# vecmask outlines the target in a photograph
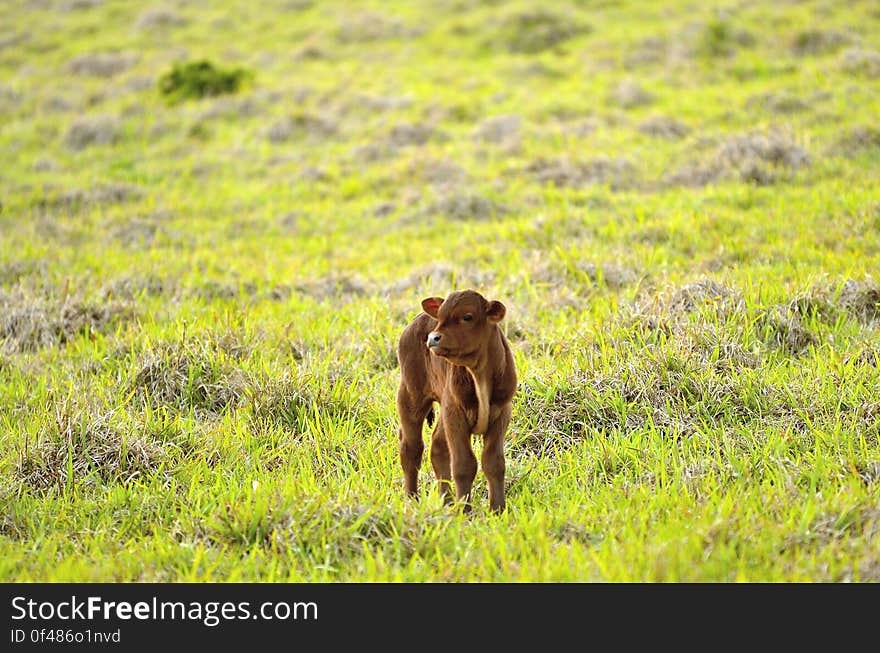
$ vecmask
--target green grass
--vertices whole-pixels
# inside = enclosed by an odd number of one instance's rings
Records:
[[[706,8],[682,2],[521,3],[381,2],[165,3],[161,9],[108,2],[3,3],[0,13],[0,581],[880,581],[880,279],[880,13],[871,2],[742,3]],[[425,298],[469,286],[502,301],[521,382],[507,444],[508,510],[498,517],[487,512],[485,480],[478,474],[472,515],[442,506],[425,455],[420,502],[403,497],[396,439],[396,339]],[[239,92],[167,105],[156,83],[177,64],[201,60],[254,73]]]

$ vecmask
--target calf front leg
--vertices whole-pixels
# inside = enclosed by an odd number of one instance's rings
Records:
[[[399,453],[401,465],[404,473],[404,487],[407,494],[411,496],[417,495],[418,489],[418,473],[421,463],[424,446],[422,435],[422,429],[424,420],[430,407],[429,403],[423,407],[410,400],[403,386],[398,390],[397,407],[400,421],[399,436]]]
[[[490,510],[501,513],[505,507],[504,485],[505,471],[504,448],[504,437],[511,418],[511,407],[509,403],[501,411],[498,417],[490,423],[484,438],[481,460],[482,468],[488,482]]]
[[[464,510],[469,512],[472,486],[477,472],[477,461],[471,447],[470,438],[471,432],[470,425],[462,409],[441,407],[441,418],[444,425],[444,430],[450,455],[450,466],[456,492],[456,499],[464,502]]]

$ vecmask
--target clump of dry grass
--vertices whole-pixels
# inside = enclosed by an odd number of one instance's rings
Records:
[[[309,295],[318,300],[325,300],[329,298],[352,299],[370,293],[370,285],[364,280],[356,276],[334,273],[318,279],[299,282],[294,287],[296,291]]]
[[[188,294],[193,297],[201,297],[209,302],[217,300],[226,300],[253,297],[257,291],[257,286],[252,282],[224,281],[213,279],[209,279],[188,290]]]
[[[811,157],[804,147],[795,141],[790,134],[780,130],[763,131],[733,135],[721,141],[709,157],[689,162],[665,178],[663,182],[666,186],[684,185],[697,187],[729,179],[734,179],[759,185],[769,185],[788,179],[797,171],[811,164]]]
[[[704,278],[676,289],[672,294],[665,306],[665,310],[673,316],[691,312],[708,304],[725,311],[738,310],[742,305],[742,298],[738,292],[712,279]]]
[[[500,49],[515,53],[534,54],[560,47],[566,41],[591,31],[590,27],[573,15],[542,8],[537,8],[509,13],[493,23],[484,33],[489,33],[483,44],[490,49]]]
[[[819,320],[827,324],[833,324],[843,314],[864,324],[874,324],[880,317],[880,286],[869,278],[864,280],[848,279],[842,282],[824,281],[815,283],[809,290],[799,293],[789,302],[776,308],[781,311],[799,318]]]
[[[245,394],[251,425],[260,430],[278,427],[289,429],[296,433],[305,433],[309,422],[319,415],[335,421],[350,419],[359,413],[362,407],[361,396],[351,392],[350,384],[343,379],[338,379],[333,383],[303,375],[294,375],[286,372],[278,376],[261,375],[252,377],[246,387]]]
[[[408,25],[398,18],[368,11],[346,15],[339,23],[336,33],[336,37],[339,42],[344,44],[363,43],[385,40],[415,38],[423,32],[423,28]]]
[[[406,170],[407,178],[421,180],[431,184],[445,186],[458,185],[468,180],[468,172],[461,166],[449,159],[419,156],[415,156],[407,163]]]
[[[165,467],[166,453],[161,443],[149,437],[142,428],[132,425],[117,412],[100,412],[90,409],[65,405],[56,407],[54,417],[37,437],[35,444],[26,443],[15,468],[15,475],[22,483],[37,491],[46,491],[56,487],[60,492],[71,485],[105,483],[128,483],[136,479],[153,476]]]
[[[133,275],[119,277],[106,283],[101,288],[100,295],[106,299],[118,298],[125,301],[131,301],[143,295],[150,296],[157,296],[172,292],[176,286],[168,279],[151,274]]]
[[[838,137],[831,149],[832,153],[842,154],[846,156],[854,156],[864,152],[880,148],[880,129],[872,126],[860,125],[859,126],[848,128]]]
[[[521,385],[516,398],[514,412],[520,419],[510,447],[511,456],[536,455],[551,455],[572,447],[585,439],[615,432],[627,433],[650,428],[675,436],[692,436],[704,425],[713,424],[722,414],[726,424],[747,424],[767,418],[785,419],[793,416],[783,397],[774,387],[768,386],[757,393],[743,377],[722,373],[712,360],[703,360],[674,343],[663,345],[641,345],[636,349],[625,347],[627,354],[614,364],[613,370],[576,367],[547,382],[527,378]]]
[[[700,351],[715,341],[714,352],[733,356],[721,365],[752,366],[757,362],[741,341],[729,341],[727,336],[700,325],[705,319],[700,316],[708,314],[726,330],[742,335],[753,323],[756,337],[767,346],[796,356],[803,355],[812,346],[818,343],[818,339],[805,322],[815,316],[816,306],[798,295],[792,302],[765,307],[748,307],[741,293],[712,279],[705,278],[676,289],[671,294],[655,297],[652,303],[641,302],[624,320],[623,324],[630,327],[637,323],[644,329],[642,333],[657,332],[686,344],[690,352]]]
[[[811,346],[818,344],[818,339],[804,324],[799,313],[792,310],[790,306],[775,306],[764,311],[758,324],[764,335],[764,342],[785,352],[797,355],[804,354]]]
[[[111,233],[112,237],[124,246],[130,248],[148,248],[152,245],[156,238],[162,231],[158,224],[150,220],[146,220],[141,218],[131,218],[115,228]]]
[[[790,135],[777,131],[765,133],[753,133],[738,135],[725,140],[720,147],[718,154],[720,160],[727,165],[740,171],[742,175],[753,178],[752,168],[760,164],[767,164],[792,170],[796,170],[810,164],[810,158],[806,150],[794,141]]]
[[[662,116],[652,116],[638,124],[638,130],[642,133],[652,136],[669,139],[679,139],[687,136],[690,132],[690,128],[682,122],[675,119]]]
[[[453,266],[447,263],[438,262],[430,264],[415,271],[409,275],[383,288],[382,293],[386,295],[393,294],[401,294],[420,287],[428,289],[432,292],[446,292],[450,289],[477,288],[482,288],[492,283],[495,278],[495,273],[490,270],[482,270],[460,265]]]
[[[479,141],[496,144],[507,144],[514,143],[518,137],[523,122],[521,116],[513,114],[489,117],[483,120],[473,129],[473,138]]]
[[[874,78],[880,77],[880,52],[859,48],[851,48],[844,51],[841,58],[841,66],[843,70],[851,74]]]
[[[542,184],[550,183],[558,187],[577,187],[595,184],[607,184],[613,191],[633,187],[637,183],[635,166],[626,158],[599,157],[588,161],[578,161],[565,157],[551,159],[540,158],[526,166],[526,171]]]
[[[708,277],[638,302],[601,327],[601,334],[584,348],[577,364],[558,368],[552,378],[524,378],[514,404],[516,419],[510,450],[512,456],[552,454],[589,438],[608,433],[655,429],[673,436],[692,436],[723,423],[728,427],[775,424],[794,433],[809,433],[815,420],[841,416],[837,400],[824,404],[812,402],[810,382],[780,387],[752,369],[762,366],[764,351],[777,350],[796,356],[804,355],[820,342],[811,327],[815,320],[836,321],[839,311],[845,311],[854,319],[874,321],[880,318],[880,290],[871,280],[818,285],[788,302],[765,307],[748,305],[739,291]],[[844,408],[852,419],[870,429],[875,424],[880,405],[873,400],[856,400]],[[878,366],[875,348],[868,347],[846,361],[851,364]]]
[[[245,375],[231,362],[244,356],[250,351],[251,345],[242,342],[239,336],[225,334],[162,343],[142,353],[137,360],[137,369],[130,385],[130,390],[137,401],[155,407],[168,407],[183,411],[191,411],[198,417],[215,417],[227,410],[236,407],[243,398],[246,387]]]
[[[321,139],[333,136],[338,132],[338,122],[328,116],[318,116],[305,112],[301,112],[294,115],[282,117],[267,128],[265,132],[266,138],[273,143],[283,143],[297,138],[308,137]]]
[[[69,2],[63,3],[60,8],[65,11],[74,11],[94,8],[103,4],[104,0],[72,0]]]
[[[442,132],[437,131],[434,125],[426,123],[399,123],[394,125],[385,133],[372,142],[356,147],[353,151],[356,157],[369,161],[374,161],[386,159],[397,154],[404,148],[424,145],[433,140],[441,140],[446,138]]]
[[[154,6],[146,9],[137,17],[135,24],[135,29],[143,31],[160,30],[175,27],[179,27],[187,24],[187,20],[177,12],[169,7]]]
[[[872,280],[860,281],[850,279],[844,283],[837,301],[845,310],[861,322],[866,323],[872,323],[880,319],[880,286]]]
[[[248,119],[261,115],[269,104],[273,103],[272,94],[258,95],[254,93],[243,97],[237,97],[221,94],[206,95],[203,101],[207,105],[198,114],[195,125],[201,125],[208,121],[222,119],[231,120]],[[291,118],[296,121],[297,117],[301,117],[303,124],[307,124],[311,118],[308,114],[298,113]],[[231,89],[224,91],[216,90],[222,93],[234,93],[239,91]]]
[[[387,142],[393,147],[397,148],[415,145],[423,145],[433,138],[437,132],[432,125],[413,123],[400,123],[393,126],[388,133],[386,137]]]
[[[80,55],[72,59],[68,64],[67,68],[72,74],[106,78],[115,76],[129,69],[137,59],[135,55],[128,53],[107,52],[105,53],[89,53]]]
[[[114,143],[120,139],[122,132],[121,123],[117,117],[107,114],[100,114],[80,117],[74,120],[65,135],[65,144],[73,150],[81,150],[92,145],[104,145]]]
[[[638,279],[639,275],[631,268],[614,261],[598,262],[578,260],[568,262],[555,260],[549,262],[546,258],[537,257],[526,268],[526,275],[531,283],[548,284],[554,286],[564,286],[576,291],[578,285],[589,281],[588,285],[603,285],[612,289],[618,289]]]
[[[0,265],[0,286],[13,286],[28,277],[37,277],[46,275],[48,271],[48,262],[44,259],[25,259],[23,260],[13,260]]]
[[[618,83],[612,90],[609,96],[611,102],[625,109],[634,108],[651,104],[655,99],[654,95],[646,90],[641,84],[629,78]]]
[[[880,319],[880,286],[872,278],[863,280],[847,279],[842,284],[830,282],[818,283],[808,292],[796,298],[792,304],[804,306],[808,309],[800,308],[801,312],[807,312],[829,322],[837,318],[837,311],[843,311],[861,323],[870,324]]]
[[[644,39],[636,43],[627,52],[624,58],[624,65],[627,69],[631,69],[653,64],[659,64],[664,63],[669,59],[672,49],[668,40],[662,37],[656,36],[652,36]]]
[[[790,51],[797,56],[806,56],[832,53],[852,41],[848,35],[835,30],[825,30],[817,28],[810,28],[796,33],[790,43]]]
[[[358,95],[356,106],[360,107],[362,106],[375,111],[398,111],[406,109],[412,106],[413,100],[411,96],[393,95]]]
[[[436,191],[436,199],[426,208],[426,213],[430,215],[439,215],[445,218],[458,221],[483,220],[505,213],[508,209],[503,205],[491,199],[476,191],[468,189],[443,187]]]
[[[805,100],[787,91],[781,91],[779,92],[771,92],[755,95],[749,98],[745,104],[746,108],[753,109],[759,109],[777,114],[789,114],[804,111],[810,109],[810,104]]]
[[[101,205],[118,204],[139,199],[145,194],[140,187],[130,184],[113,183],[100,185],[87,190],[81,189],[55,190],[44,191],[42,195],[35,200],[34,207],[43,210],[51,210],[60,209],[70,212],[74,212],[80,209]]]
[[[561,133],[568,137],[583,138],[595,133],[601,124],[597,118],[590,116],[585,117],[581,117],[568,120],[563,120],[558,123],[558,127]]]
[[[730,19],[721,17],[709,22],[697,33],[696,48],[697,53],[710,58],[719,57],[729,57],[734,55],[738,49],[752,46],[755,42],[755,37],[748,31],[735,25]]]
[[[60,346],[81,335],[93,333],[106,333],[121,320],[131,317],[134,313],[132,305],[127,302],[110,301],[103,303],[93,303],[70,297],[59,298],[39,296],[26,292],[19,287],[10,291],[0,291],[0,340],[3,352],[12,353],[35,351],[43,347]]]
[[[859,350],[844,357],[844,364],[848,365],[865,366],[877,368],[880,367],[880,350],[874,347],[863,345]]]
[[[0,84],[0,111],[12,111],[20,105],[23,98],[22,94],[17,90],[5,84]]]

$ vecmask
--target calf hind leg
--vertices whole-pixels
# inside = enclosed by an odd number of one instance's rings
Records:
[[[484,437],[483,449],[481,457],[481,465],[488,484],[490,509],[496,512],[502,512],[505,507],[504,485],[505,471],[505,464],[503,448],[505,433],[510,420],[511,410],[508,405],[495,421],[491,423]]]
[[[470,426],[465,416],[457,410],[442,411],[441,419],[444,424],[444,430],[450,454],[450,465],[456,492],[456,499],[464,502],[464,512],[470,511],[471,492],[477,469],[477,461],[472,449],[470,441]]]
[[[440,490],[445,502],[448,503],[452,501],[452,482],[451,465],[449,448],[447,443],[442,419],[438,419],[437,423],[432,434],[430,454],[433,469],[439,485]]]

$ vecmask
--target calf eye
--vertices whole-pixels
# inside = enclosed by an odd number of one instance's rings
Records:
[[[463,321],[467,322],[471,322],[473,319],[473,315],[471,314],[465,314],[462,318]]]

